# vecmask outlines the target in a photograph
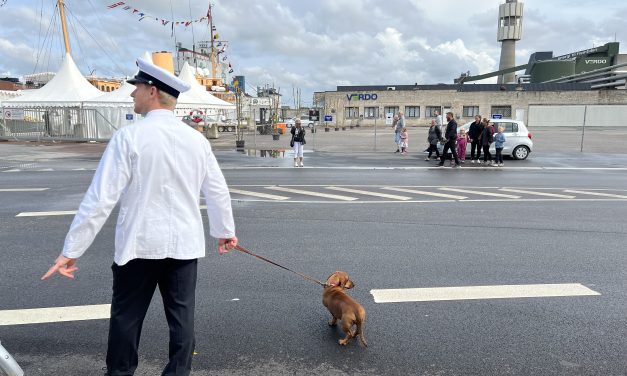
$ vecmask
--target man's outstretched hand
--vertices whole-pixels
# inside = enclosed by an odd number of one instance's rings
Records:
[[[232,249],[238,244],[238,240],[236,236],[231,238],[222,238],[218,240],[218,250],[219,254],[223,254],[227,253]]]
[[[60,255],[55,261],[53,265],[41,278],[42,281],[47,279],[57,272],[62,275],[70,279],[74,279],[74,272],[79,269],[75,266],[76,262],[76,258],[68,258],[62,255]]]

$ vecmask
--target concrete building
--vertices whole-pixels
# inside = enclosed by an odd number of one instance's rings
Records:
[[[515,67],[515,47],[516,41],[522,39],[523,4],[515,0],[506,0],[506,3],[499,5],[499,19],[497,36],[497,40],[502,43],[499,70],[509,69]],[[510,72],[499,75],[497,83],[515,83],[515,72]]]

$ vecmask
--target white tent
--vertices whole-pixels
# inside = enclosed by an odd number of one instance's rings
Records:
[[[71,55],[66,54],[61,66],[53,79],[39,89],[23,91],[23,95],[19,97],[3,101],[2,103],[3,107],[22,108],[66,107],[79,107],[83,101],[99,96],[102,92],[89,83],[81,73],[72,59]]]
[[[117,129],[135,122],[138,120],[138,115],[134,113],[134,103],[131,94],[135,89],[134,85],[124,82],[121,87],[111,92],[103,93],[99,96],[85,101],[83,103],[84,108],[93,109],[108,123]]]
[[[186,108],[198,107],[203,108],[235,110],[235,105],[226,101],[219,99],[208,92],[196,79],[193,68],[186,62],[185,63],[179,74],[179,78],[191,85],[191,89],[186,92],[180,94],[177,107]]]

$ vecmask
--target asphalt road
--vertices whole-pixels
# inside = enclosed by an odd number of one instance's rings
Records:
[[[434,168],[418,154],[402,159],[393,155],[310,153],[303,169],[290,168],[291,158],[259,158],[228,151],[217,153],[231,189],[291,197],[283,202],[247,194],[232,194],[239,241],[247,248],[295,270],[323,279],[336,270],[346,270],[357,286],[349,293],[366,307],[368,349],[355,342],[339,347],[340,330],[327,327],[328,313],[321,302],[321,287],[248,255],[234,252],[219,257],[214,240],[209,240],[207,257],[200,262],[197,296],[197,345],[193,375],[406,375],[627,375],[627,257],[625,253],[627,206],[626,156],[566,153],[545,154],[523,161],[507,161],[503,169],[468,166],[461,169]],[[77,280],[38,280],[59,252],[73,215],[16,217],[20,212],[75,211],[90,180],[98,159],[98,152],[71,152],[31,158],[32,152],[16,153],[14,149],[0,159],[0,231],[3,261],[0,267],[0,310],[105,304],[110,302],[112,252],[116,211],[88,251],[80,260]],[[28,375],[102,375],[108,323],[107,319],[5,326],[0,323],[0,342],[13,354]],[[601,295],[388,303],[375,303],[369,290],[374,289],[579,283]],[[144,324],[138,375],[158,375],[167,358],[167,329],[158,292]],[[268,189],[276,186],[321,194],[335,194],[356,198],[353,202]],[[383,189],[391,187],[467,197],[457,200]],[[477,193],[508,194],[502,188],[524,190],[514,198],[482,196]],[[375,195],[383,193],[412,196],[403,202]],[[34,192],[1,191],[10,188],[49,188]],[[375,196],[337,190],[336,188],[370,192]],[[541,196],[546,193],[574,198]]]

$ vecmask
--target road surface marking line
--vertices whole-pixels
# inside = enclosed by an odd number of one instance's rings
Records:
[[[242,190],[230,188],[230,192],[233,193],[250,196],[259,197],[274,200],[286,200],[290,199],[290,197],[275,195],[244,190]]]
[[[39,169],[34,171],[41,172],[55,171],[54,169],[50,168],[46,168],[44,169]]]
[[[110,304],[102,304],[100,305],[92,305],[78,306],[43,308],[0,311],[0,326],[35,324],[74,321],[92,320],[101,319],[106,319],[110,318]]]
[[[327,198],[344,201],[353,201],[358,199],[354,197],[343,196],[328,194],[316,192],[306,191],[277,186],[265,186],[266,189],[274,190],[291,193],[303,195],[307,195]]]
[[[405,188],[395,187],[383,187],[382,189],[386,190],[390,190],[408,193],[412,193],[416,194],[432,196],[451,199],[458,200],[462,200],[468,197],[463,196],[432,192]]]
[[[379,197],[387,198],[395,200],[410,200],[412,197],[394,195],[376,192],[368,191],[361,190],[348,188],[333,186],[328,186],[324,188],[327,189],[345,192],[365,195]]]
[[[515,285],[475,286],[427,288],[381,289],[376,289],[369,291],[373,296],[376,303],[416,302],[437,301],[492,299],[547,297],[585,296],[602,295],[578,283],[572,283],[570,284],[549,284]]]
[[[0,192],[36,192],[48,190],[50,188],[14,188],[10,189],[0,189]]]
[[[12,169],[3,171],[4,172],[19,172],[22,170],[20,169]]]
[[[441,187],[443,188],[437,188],[441,190],[450,191],[464,193],[468,193],[478,195],[486,196],[501,197],[506,198],[517,199],[522,198],[519,196],[502,194],[489,192],[477,191],[455,188]]]
[[[543,196],[559,198],[572,199],[576,198],[575,197],[575,196],[556,194],[552,193],[547,193],[524,190],[516,189],[505,188],[501,188],[500,191],[501,191],[526,194]]]
[[[606,193],[596,192],[592,192],[576,190],[564,190],[564,192],[569,193],[582,194],[598,196],[605,197],[620,198],[627,199],[627,196],[623,195],[619,195]]]
[[[48,216],[57,216],[70,215],[74,215],[78,212],[75,210],[73,211],[54,211],[32,212],[23,212],[16,215],[16,217],[29,217]]]

